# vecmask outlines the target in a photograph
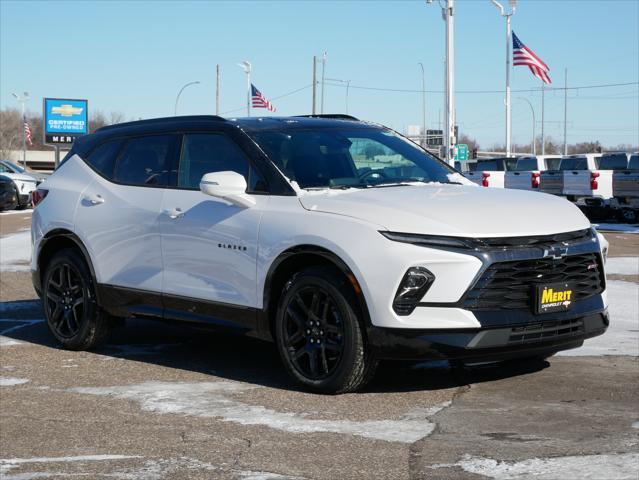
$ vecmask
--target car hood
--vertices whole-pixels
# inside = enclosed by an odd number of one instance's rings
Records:
[[[567,200],[544,193],[469,186],[441,184],[398,186],[363,189],[308,191],[303,192],[300,197],[301,204],[306,210],[349,216],[373,223],[391,231],[409,233],[471,237],[492,237],[542,235],[572,231],[589,228],[590,223],[580,210]]]
[[[3,172],[2,175],[15,181],[30,182],[36,182],[36,179],[30,175],[18,173]]]

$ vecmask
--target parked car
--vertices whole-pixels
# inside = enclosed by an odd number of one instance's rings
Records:
[[[274,342],[289,375],[310,390],[333,393],[358,390],[372,377],[379,359],[452,359],[466,363],[547,356],[582,344],[585,339],[604,333],[608,325],[604,263],[607,242],[574,205],[556,197],[515,190],[477,188],[444,163],[391,130],[343,116],[245,118],[228,120],[213,116],[186,116],[113,125],[77,139],[58,169],[34,194],[35,209],[32,218],[32,276],[51,333],[65,349],[92,349],[106,339],[117,317],[138,317],[224,327]]]
[[[18,207],[23,208],[29,206],[31,203],[31,193],[36,190],[38,182],[35,178],[30,175],[23,173],[15,173],[1,161],[0,166],[0,174],[11,179],[14,183],[18,196]]]
[[[479,159],[474,166],[475,170],[465,173],[466,178],[481,186],[490,187],[503,188],[504,184],[505,172],[515,169],[517,157],[497,157],[499,158]]]
[[[613,174],[613,198],[610,205],[618,212],[620,219],[630,222],[636,222],[639,216],[639,153],[630,154],[628,165],[626,169],[617,169]]]
[[[514,169],[505,173],[504,178],[504,182],[505,188],[525,190],[538,190],[540,182],[540,172],[546,170],[546,163],[543,158],[535,156],[519,157],[514,168]]]
[[[36,179],[37,183],[40,183],[48,178],[49,174],[41,172],[37,172],[28,168],[25,168],[15,163],[8,160],[0,160],[0,165],[4,165],[11,173],[24,174],[28,175]]]
[[[7,210],[11,210],[16,208],[18,201],[18,196],[15,185],[13,180],[3,175],[0,175],[0,211]]]

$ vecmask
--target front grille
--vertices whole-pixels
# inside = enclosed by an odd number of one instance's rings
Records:
[[[582,334],[585,333],[583,319],[573,319],[569,320],[540,322],[518,327],[512,327],[508,342],[510,344],[521,344],[539,342],[558,339]]]
[[[479,239],[484,245],[494,248],[523,247],[535,247],[548,246],[564,242],[565,243],[580,242],[592,237],[592,231],[589,229],[582,229],[584,230],[540,236],[524,237],[488,238],[483,238]]]
[[[600,255],[595,253],[586,253],[555,259],[549,258],[500,262],[492,264],[484,273],[464,298],[464,308],[472,310],[486,310],[531,309],[534,301],[534,287],[538,284],[545,284],[559,282],[570,283],[573,288],[573,302],[585,299],[603,291],[605,283]]]

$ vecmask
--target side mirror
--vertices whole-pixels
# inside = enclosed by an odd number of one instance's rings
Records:
[[[203,176],[200,182],[200,190],[204,194],[223,199],[239,206],[247,208],[252,206],[256,203],[251,197],[246,194],[247,184],[243,175],[233,171],[225,171],[221,172],[208,173]]]

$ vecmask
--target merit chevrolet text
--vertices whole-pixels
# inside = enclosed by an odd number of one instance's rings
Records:
[[[32,274],[51,332],[66,349],[90,349],[104,341],[118,318],[144,317],[231,328],[259,338],[274,340],[289,375],[311,390],[334,393],[358,390],[371,378],[379,359],[448,359],[466,363],[489,362],[518,358],[545,358],[561,350],[579,347],[586,339],[603,333],[608,325],[604,262],[608,245],[573,204],[561,198],[533,192],[478,188],[444,163],[390,129],[342,115],[227,119],[213,116],[190,116],[139,121],[106,127],[77,140],[57,171],[34,193]]]

